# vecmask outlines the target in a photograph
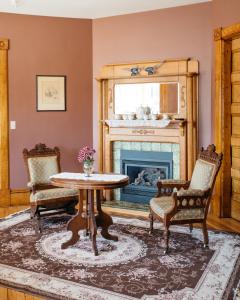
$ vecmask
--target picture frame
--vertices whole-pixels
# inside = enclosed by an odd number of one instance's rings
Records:
[[[66,76],[64,75],[36,75],[36,108],[37,112],[56,111],[66,111]]]

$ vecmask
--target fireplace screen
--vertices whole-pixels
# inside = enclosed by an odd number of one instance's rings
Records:
[[[172,152],[161,152],[143,151],[121,150],[121,157],[120,157],[122,173],[128,175],[130,179],[130,184],[122,189],[120,196],[120,200],[124,201],[133,202],[148,203],[151,198],[156,195],[157,189],[157,181],[160,179],[169,179],[173,178],[173,156]]]

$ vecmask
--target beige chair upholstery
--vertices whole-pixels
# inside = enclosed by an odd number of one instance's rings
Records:
[[[205,190],[209,189],[212,185],[213,179],[214,179],[215,169],[215,165],[212,163],[205,161],[201,159],[198,159],[196,162],[194,170],[192,176],[189,188],[192,189],[197,189],[205,191]]]
[[[28,158],[27,162],[28,162],[29,173],[30,177],[30,182],[33,184],[49,184],[50,182],[49,177],[53,175],[58,173],[58,171],[57,156],[51,156],[47,157],[36,157]]]
[[[42,200],[41,201],[45,200],[61,198],[73,196],[78,196],[78,190],[74,189],[62,188],[51,188],[53,189],[40,190],[33,194],[32,192],[30,196],[30,201],[33,202],[38,201]]]
[[[158,219],[164,223],[165,230],[164,231],[164,238],[166,247],[165,252],[168,252],[169,230],[170,224],[189,224],[192,231],[192,223],[203,223],[204,244],[208,245],[208,236],[206,226],[206,220],[212,192],[217,174],[221,165],[222,155],[215,152],[215,146],[210,144],[206,150],[202,148],[199,154],[199,157],[195,165],[191,180],[190,182],[179,180],[160,180],[158,183],[158,195],[150,200],[150,231],[153,232],[153,220]]]

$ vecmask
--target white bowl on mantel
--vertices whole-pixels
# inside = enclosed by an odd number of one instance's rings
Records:
[[[151,120],[157,120],[158,118],[158,114],[151,114],[150,117]]]
[[[114,117],[115,120],[122,120],[122,115],[120,114],[115,114]]]
[[[170,118],[168,114],[163,114],[162,117],[163,120],[169,120]]]

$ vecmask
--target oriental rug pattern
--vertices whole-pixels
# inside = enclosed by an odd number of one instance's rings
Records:
[[[94,257],[89,239],[81,234],[81,241],[65,250],[61,250],[61,244],[69,238],[70,233],[66,231],[66,224],[69,219],[69,216],[58,216],[49,218],[44,221],[43,235],[36,236],[29,213],[25,211],[0,220],[0,283],[52,299],[85,299],[108,300],[133,299],[156,300],[167,299],[175,300],[186,299],[190,300],[211,299],[233,299],[233,287],[238,285],[240,274],[240,235],[229,234],[210,231],[210,249],[204,249],[201,230],[196,229],[190,234],[187,227],[172,227],[171,232],[170,255],[163,255],[162,232],[159,224],[151,237],[148,233],[148,222],[132,219],[114,218],[114,224],[110,231],[119,236],[119,242],[107,241],[98,235],[97,242],[100,255]]]

